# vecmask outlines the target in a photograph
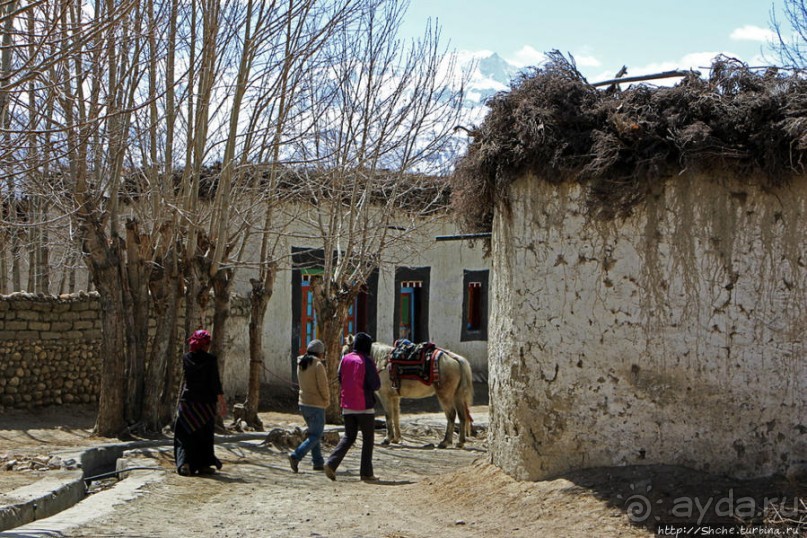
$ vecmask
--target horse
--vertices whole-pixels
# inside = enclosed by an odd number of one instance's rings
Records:
[[[393,347],[384,343],[373,342],[371,351],[381,380],[381,387],[376,393],[384,409],[387,427],[385,438],[381,445],[397,444],[401,443],[400,420],[400,402],[401,398],[414,399],[422,399],[435,394],[447,419],[447,424],[444,437],[437,447],[442,448],[450,447],[453,439],[455,419],[459,417],[460,424],[457,448],[463,448],[467,436],[471,435],[472,418],[470,412],[473,396],[472,373],[469,361],[462,356],[445,349],[435,348],[441,352],[438,360],[439,382],[428,386],[417,379],[399,379],[399,390],[393,388],[388,367]],[[352,335],[348,335],[343,353],[352,348],[353,339]]]

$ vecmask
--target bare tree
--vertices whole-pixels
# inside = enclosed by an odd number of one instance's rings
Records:
[[[784,0],[784,22],[779,18],[775,9],[771,9],[771,25],[777,36],[777,41],[774,45],[774,50],[779,56],[781,64],[788,67],[802,69],[807,68],[807,0]]]
[[[27,32],[19,24],[10,50],[15,56],[2,86],[11,99],[13,124],[4,132],[12,137],[1,147],[9,165],[4,176],[18,178],[13,193],[24,193],[32,200],[29,220],[51,220],[57,228],[68,229],[67,238],[78,240],[93,283],[100,294],[103,334],[101,354],[103,359],[97,431],[100,435],[116,435],[139,418],[142,404],[150,303],[149,288],[155,261],[172,242],[166,238],[165,220],[170,221],[170,212],[162,208],[178,207],[172,195],[175,186],[159,189],[153,169],[146,172],[155,188],[147,193],[132,167],[131,144],[137,112],[148,108],[153,114],[157,95],[152,78],[150,90],[143,93],[145,73],[158,62],[158,22],[152,2],[119,3],[109,0],[92,4],[59,1],[26,3],[20,13],[27,14]],[[139,202],[153,195],[160,211],[146,219],[126,203]],[[34,267],[43,264],[48,257],[44,254],[32,259],[29,270],[43,286],[46,282]],[[36,242],[45,241],[47,228],[37,225]],[[61,251],[71,266],[77,257],[68,249]],[[72,278],[64,276],[60,289],[65,287]]]
[[[434,158],[445,147],[460,110],[456,92],[447,90],[449,71],[436,27],[415,43],[402,43],[396,38],[404,4],[389,0],[293,0],[220,2],[216,0],[36,1],[13,0],[0,8],[3,49],[0,53],[0,186],[2,193],[1,268],[15,290],[22,286],[22,251],[28,251],[29,287],[47,291],[53,282],[46,269],[54,255],[72,268],[82,258],[101,297],[103,362],[97,433],[110,437],[139,424],[153,431],[170,420],[180,336],[176,317],[185,296],[185,333],[203,323],[211,288],[215,291],[213,332],[218,346],[225,344],[229,293],[236,271],[243,263],[255,263],[250,326],[250,386],[247,401],[252,423],[256,426],[262,361],[263,320],[278,269],[289,260],[283,236],[288,222],[308,222],[309,238],[325,251],[323,278],[316,284],[319,331],[326,341],[334,377],[342,328],[348,307],[389,248],[442,209],[442,185],[410,173],[434,169]],[[76,289],[75,272],[63,271],[58,290]],[[157,318],[155,333],[149,335],[149,318]]]
[[[282,145],[288,143],[282,136],[285,125],[293,119],[289,111],[295,99],[296,85],[304,66],[326,40],[328,33],[348,12],[349,0],[322,2],[311,0],[288,0],[284,2],[236,2],[220,4],[217,9],[201,3],[201,34],[196,31],[195,11],[190,11],[188,33],[191,45],[189,49],[188,98],[185,102],[189,124],[187,136],[186,164],[184,169],[181,219],[185,236],[183,250],[184,282],[187,287],[186,332],[190,332],[201,319],[211,288],[214,296],[213,311],[214,351],[224,371],[227,360],[227,325],[231,287],[237,272],[253,247],[250,240],[257,228],[260,240],[259,277],[253,291],[253,317],[250,322],[251,378],[247,409],[250,423],[258,428],[257,407],[261,360],[260,339],[263,329],[263,316],[271,291],[277,266],[273,247],[280,233],[272,217],[273,207],[282,201],[278,188],[277,166]],[[223,148],[217,165],[203,178],[205,166],[217,152],[216,148]],[[264,162],[269,156],[268,177],[256,172],[255,162]],[[204,190],[203,179],[207,179],[209,203],[202,204],[198,194]],[[264,218],[263,228],[253,225],[256,218]],[[158,361],[159,372],[171,372]],[[258,316],[255,305],[262,309]]]
[[[439,171],[438,157],[451,141],[451,129],[460,119],[460,91],[452,88],[453,64],[441,45],[437,26],[430,27],[421,40],[405,43],[397,35],[406,5],[389,0],[370,0],[363,3],[361,15],[343,27],[338,39],[331,40],[326,71],[311,75],[310,134],[297,148],[302,161],[308,162],[306,187],[312,204],[308,216],[313,238],[323,251],[323,276],[313,280],[318,336],[325,342],[332,393],[338,395],[336,374],[347,312],[373,271],[388,260],[393,250],[405,257],[405,238],[441,213],[445,203],[443,183],[414,173],[420,170]],[[339,402],[333,401],[327,415],[330,421],[339,420]]]
[[[249,181],[244,183],[249,189],[245,199],[255,201],[239,218],[243,219],[242,232],[234,272],[247,256],[247,250],[257,250],[257,274],[251,278],[249,336],[249,379],[244,418],[250,427],[261,430],[263,425],[257,415],[263,366],[263,351],[262,342],[265,312],[274,289],[275,277],[285,255],[279,250],[286,227],[292,219],[276,219],[277,211],[297,196],[294,188],[289,188],[288,168],[282,164],[286,147],[292,143],[286,133],[288,126],[299,125],[304,118],[297,105],[303,75],[316,64],[318,53],[333,33],[351,14],[356,3],[351,0],[336,0],[329,2],[310,0],[288,0],[277,7],[271,32],[255,40],[264,43],[262,50],[253,52],[265,65],[264,69],[255,71],[253,86],[261,90],[252,93],[236,170],[248,171]],[[262,163],[257,167],[249,166],[250,162]],[[256,245],[249,243],[252,237],[256,237]],[[226,233],[223,225],[218,234]]]

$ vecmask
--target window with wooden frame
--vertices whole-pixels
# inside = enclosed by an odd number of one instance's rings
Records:
[[[463,275],[463,305],[461,331],[460,340],[464,341],[487,340],[488,298],[488,289],[489,271],[485,270],[475,271],[464,270]]]
[[[292,247],[292,281],[291,358],[292,378],[296,381],[296,356],[304,353],[309,342],[318,337],[316,327],[317,323],[314,302],[312,282],[323,275],[323,254],[321,249]],[[365,286],[350,306],[344,329],[344,334],[354,334],[358,332],[366,332],[375,338],[376,334],[378,271],[372,273]]]
[[[429,285],[430,267],[418,268],[400,267],[396,269],[395,279],[396,299],[394,304],[392,341],[405,338],[413,342],[424,342],[429,340]]]

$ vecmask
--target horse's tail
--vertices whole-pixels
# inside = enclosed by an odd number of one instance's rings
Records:
[[[470,363],[465,357],[455,355],[460,365],[461,373],[461,378],[458,392],[461,399],[461,404],[463,405],[466,417],[466,435],[469,436],[472,434],[472,426],[473,420],[471,415],[470,408],[473,404],[473,395],[474,391],[473,384],[473,376]]]

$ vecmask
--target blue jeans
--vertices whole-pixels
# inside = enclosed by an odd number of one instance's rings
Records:
[[[325,420],[325,409],[300,404],[299,409],[306,423],[308,436],[296,449],[292,454],[293,458],[300,462],[310,450],[313,464],[314,467],[320,467],[324,465],[324,460],[321,450],[321,438],[324,432]]]

